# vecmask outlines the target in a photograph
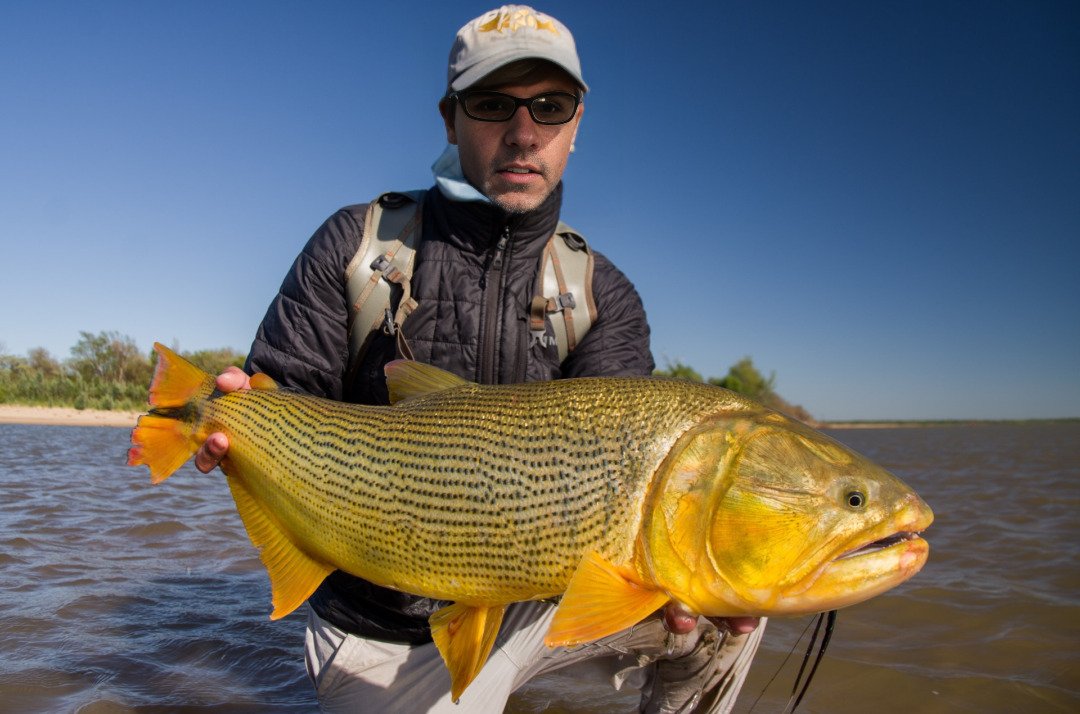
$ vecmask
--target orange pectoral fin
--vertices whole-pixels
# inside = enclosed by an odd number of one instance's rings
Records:
[[[480,671],[488,659],[505,612],[505,605],[486,607],[455,603],[438,610],[429,619],[433,639],[450,673],[452,699],[456,703],[464,690]]]
[[[545,639],[547,647],[570,646],[590,642],[623,630],[639,622],[668,602],[671,598],[667,593],[653,589],[634,580],[630,573],[611,564],[594,551],[585,556],[575,572],[555,614]]]
[[[267,570],[271,584],[273,609],[271,619],[279,619],[289,614],[303,603],[335,568],[315,560],[296,546],[272,516],[265,510],[239,477],[227,476],[227,480],[242,521],[252,542],[260,550],[260,558]]]

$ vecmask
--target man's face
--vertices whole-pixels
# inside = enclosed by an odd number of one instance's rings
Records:
[[[535,123],[525,106],[518,107],[513,116],[505,122],[475,121],[464,114],[459,102],[455,102],[452,117],[445,102],[440,106],[446,126],[448,141],[458,146],[462,169],[469,182],[501,208],[510,213],[521,213],[536,209],[548,196],[561,180],[583,111],[583,105],[579,105],[576,115],[567,124],[545,125]],[[576,93],[580,91],[576,84],[559,69],[554,69],[527,83],[483,87],[519,98],[528,98],[548,92],[558,91]]]

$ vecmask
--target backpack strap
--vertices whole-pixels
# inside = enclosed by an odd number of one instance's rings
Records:
[[[352,373],[360,363],[375,333],[379,331],[396,337],[401,356],[411,358],[411,351],[400,330],[402,323],[418,305],[411,295],[410,282],[422,224],[422,206],[425,190],[401,193],[395,192],[383,194],[369,204],[366,212],[360,246],[346,268],[346,294],[350,307],[348,328],[349,342],[348,372]]]
[[[596,320],[597,313],[592,289],[593,257],[583,236],[561,221],[543,251],[538,279],[538,295],[533,298],[530,309],[530,330],[533,342],[546,347],[553,341],[557,345],[560,362],[565,360],[580,342]],[[547,335],[546,326],[549,315],[554,337]]]

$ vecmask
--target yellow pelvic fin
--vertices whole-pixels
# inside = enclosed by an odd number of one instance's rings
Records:
[[[469,684],[478,674],[488,659],[504,615],[505,605],[486,607],[455,603],[442,608],[430,616],[429,621],[434,641],[445,662],[450,674],[452,699],[456,702]]]
[[[149,398],[153,413],[140,417],[132,435],[132,446],[128,454],[128,466],[147,465],[150,469],[152,483],[160,483],[183,464],[198,448],[199,442],[195,435],[197,408],[188,408],[207,398],[214,389],[214,378],[159,343],[155,343],[154,348],[159,357],[150,387]]]
[[[284,617],[301,605],[335,568],[317,561],[298,548],[290,539],[287,533],[273,517],[259,502],[239,477],[229,475],[227,480],[239,513],[252,543],[260,550],[260,558],[267,570],[271,583],[273,611],[270,618],[274,620]]]
[[[653,589],[635,580],[630,572],[613,565],[594,551],[585,556],[575,572],[553,618],[552,623],[545,637],[547,647],[571,646],[596,640],[623,630],[639,622],[668,602],[671,597],[664,592]]]
[[[387,364],[384,369],[391,405],[409,398],[424,395],[467,384],[468,381],[454,374],[427,364],[410,360],[396,360]]]

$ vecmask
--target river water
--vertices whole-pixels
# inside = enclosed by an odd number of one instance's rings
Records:
[[[268,580],[244,532],[220,473],[204,477],[187,464],[165,484],[150,487],[146,470],[123,466],[130,431],[116,428],[0,425],[0,711],[25,712],[223,711],[302,712],[316,708],[302,662],[302,615],[270,622]],[[799,712],[1078,712],[1080,701],[1080,423],[832,431],[832,435],[894,471],[916,489],[934,509],[937,520],[926,535],[932,546],[929,564],[914,580],[883,596],[840,612],[832,643]],[[810,618],[773,621],[736,711],[775,712],[785,704],[805,642],[795,644]],[[508,712],[634,712],[635,696],[557,676],[537,681],[514,698]]]

